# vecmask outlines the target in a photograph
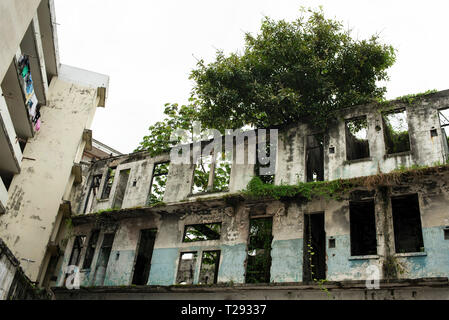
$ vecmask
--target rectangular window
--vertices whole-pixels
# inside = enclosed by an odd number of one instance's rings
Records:
[[[183,252],[185,253],[181,253],[180,257],[178,270],[176,282],[178,284],[193,284],[194,280],[195,269],[196,269],[197,252]]]
[[[85,258],[83,264],[83,269],[90,269],[94,255],[96,249],[99,236],[99,230],[93,230],[91,234],[89,239],[88,246],[86,250]]]
[[[102,175],[93,175],[92,179],[88,193],[85,204],[83,212],[86,213],[86,212],[90,212],[93,201],[99,190],[100,185],[102,177]]]
[[[135,263],[132,284],[139,285],[147,285],[151,266],[151,262],[157,231],[156,229],[148,229],[146,230],[141,230],[140,233],[139,247],[136,261]]]
[[[126,170],[121,170],[119,174],[119,178],[115,192],[115,195],[113,204],[113,208],[116,209],[120,209],[122,206],[130,174],[130,169],[124,169]]]
[[[169,168],[169,162],[159,163],[154,165],[148,201],[149,205],[157,203],[162,202],[165,191],[168,174]]]
[[[424,251],[424,247],[421,221],[418,197],[419,195],[415,194],[411,195],[396,197],[392,197],[391,201],[392,205],[392,209],[394,233],[395,245],[396,253],[420,252]]]
[[[317,135],[311,135],[306,137],[306,176],[307,182],[318,181],[324,181],[324,135],[321,134]]]
[[[375,223],[375,209],[374,200],[369,200],[371,201],[350,202],[350,229],[351,251],[351,256],[368,255],[373,255],[377,254],[376,226]]]
[[[75,237],[74,243],[71,255],[69,262],[69,265],[78,266],[80,261],[80,255],[83,248],[85,244],[86,236],[82,235],[79,235]]]
[[[411,150],[410,145],[409,130],[408,126],[406,110],[404,109],[394,110],[394,111],[382,114],[383,124],[385,145],[387,154],[392,154],[409,151]]]
[[[272,218],[255,218],[250,220],[248,251],[246,271],[246,283],[270,283],[271,254],[271,245],[273,237],[272,234]]]
[[[108,264],[110,256],[115,235],[113,232],[108,234],[104,234],[104,236],[97,263],[96,267],[95,276],[95,285],[103,285],[106,274]]]
[[[368,137],[368,125],[366,116],[357,118],[346,121],[345,131],[346,139],[346,150],[347,160],[354,160],[367,158],[371,157],[370,156]]]
[[[102,199],[106,199],[109,198],[115,175],[116,167],[110,167],[112,168],[108,168],[108,169],[102,195],[101,197]]]
[[[193,242],[200,241],[215,240],[219,240],[221,235],[221,223],[213,223],[209,224],[186,225],[184,231],[183,242]]]
[[[256,145],[256,152],[257,152],[256,156],[255,173],[264,183],[269,184],[274,184],[275,172],[275,163],[266,163],[271,160],[271,152],[276,155],[276,150],[271,150],[271,145],[269,142],[265,144],[266,150],[259,150],[259,144]],[[266,171],[262,175],[262,170]],[[275,160],[277,157],[272,158]],[[260,159],[259,156],[259,151],[260,153]]]
[[[217,282],[219,264],[220,256],[220,250],[216,251],[203,251],[202,256],[200,273],[199,278],[199,284],[216,284]]]
[[[231,164],[231,160],[228,160],[224,152],[218,152],[215,156],[213,152],[209,155],[199,157],[195,165],[192,192],[194,194],[208,192],[216,192],[228,190],[230,180]]]

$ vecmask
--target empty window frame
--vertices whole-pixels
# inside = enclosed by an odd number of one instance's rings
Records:
[[[163,201],[163,198],[165,191],[169,168],[169,162],[165,162],[161,163],[158,163],[154,165],[149,195],[148,200],[148,204],[154,204]]]
[[[266,150],[259,150],[259,144],[256,145],[256,152],[257,152],[256,156],[255,173],[264,183],[269,184],[274,184],[275,172],[275,163],[273,164],[267,161],[276,160],[276,157],[271,158],[272,152],[276,155],[277,150],[271,150],[271,144],[266,142],[265,146]],[[266,172],[262,173],[260,169],[265,169]]]
[[[368,201],[350,201],[350,230],[351,252],[351,256],[372,255],[377,255],[376,227],[375,222],[375,209],[374,200],[370,200]]]
[[[112,248],[115,235],[114,233],[108,233],[104,235],[98,258],[95,271],[95,285],[103,285],[105,278],[108,264]]]
[[[110,167],[112,168],[108,168],[106,179],[103,190],[102,194],[101,199],[105,199],[109,198],[115,175],[116,169],[116,167]]]
[[[395,247],[396,253],[420,252],[424,251],[424,247],[421,221],[418,196],[419,195],[415,194],[411,195],[396,197],[392,197],[391,201],[392,205],[393,224],[394,230]]]
[[[303,245],[303,281],[307,282],[322,279],[326,279],[326,244],[325,221],[325,214],[322,212],[318,213],[304,214]]]
[[[409,130],[408,126],[406,110],[404,109],[399,109],[391,112],[385,113],[382,116],[383,122],[384,136],[385,146],[387,154],[392,154],[409,151],[411,150],[410,145]]]
[[[346,150],[347,160],[356,160],[360,159],[369,158],[370,154],[368,138],[368,124],[366,116],[352,119],[346,121],[345,126],[346,146]]]
[[[202,254],[201,267],[199,277],[199,284],[215,284],[217,283],[219,263],[220,259],[220,253],[219,249],[214,251],[203,251]]]
[[[130,169],[125,169],[120,171],[119,175],[119,179],[116,187],[113,205],[114,210],[115,209],[120,209],[122,206],[130,174]]]
[[[94,175],[91,182],[86,200],[84,208],[83,213],[90,212],[93,201],[99,190],[100,185],[102,177],[101,173],[100,175]]]
[[[197,256],[197,252],[183,252],[180,256],[179,264],[178,269],[176,281],[177,284],[193,284],[196,266]]]
[[[247,263],[246,268],[246,276],[245,283],[270,283],[271,254],[271,245],[273,237],[272,234],[272,218],[255,218],[250,220]]]
[[[446,154],[449,154],[449,108],[445,108],[447,109],[443,109],[439,110],[439,116],[442,135],[443,141],[444,150]]]
[[[75,238],[71,255],[69,262],[69,266],[77,266],[79,265],[81,252],[85,244],[86,236],[82,235],[79,235],[75,237]]]
[[[91,233],[86,251],[85,258],[83,264],[83,269],[90,269],[94,255],[96,249],[100,231],[99,230],[95,230]]]
[[[151,262],[157,231],[157,229],[147,229],[145,230],[141,230],[140,233],[139,246],[136,261],[135,263],[132,284],[139,285],[146,285],[148,282],[150,271],[151,266]]]
[[[324,181],[324,134],[318,134],[316,135],[311,135],[306,137],[306,178],[307,182],[318,181]]]
[[[221,236],[221,223],[213,223],[209,224],[185,225],[184,233],[183,242],[193,242],[200,241],[215,240],[219,240]]]
[[[224,152],[217,152],[216,157],[213,153],[199,157],[195,165],[192,192],[194,194],[208,192],[212,192],[227,191],[230,182],[231,160],[227,159]]]

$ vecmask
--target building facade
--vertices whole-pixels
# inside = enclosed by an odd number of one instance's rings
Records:
[[[59,259],[60,251],[54,240],[63,228],[63,216],[70,213],[68,199],[73,185],[80,183],[82,175],[80,162],[85,146],[92,146],[92,135],[89,129],[97,107],[104,107],[108,88],[109,76],[61,64],[59,59],[54,6],[53,0],[43,0],[21,1],[8,0],[0,2],[0,36],[2,43],[0,50],[0,81],[1,85],[0,108],[0,236],[20,264],[26,276],[40,286],[48,286],[51,281],[46,271],[55,269]]]
[[[449,298],[449,179],[447,127],[449,115],[449,90],[383,104],[371,104],[347,108],[335,114],[335,119],[326,131],[318,130],[303,122],[279,129],[278,134],[270,134],[270,155],[275,162],[274,169],[261,176],[260,169],[269,165],[250,151],[252,137],[246,133],[232,139],[234,153],[230,160],[219,158],[208,163],[209,153],[190,163],[174,163],[168,153],[153,157],[145,152],[107,158],[94,163],[86,170],[84,182],[73,189],[70,200],[73,214],[68,220],[71,228],[59,240],[66,248],[62,265],[56,272],[58,280],[54,291],[58,299],[100,299],[111,298],[152,299],[328,299],[404,299]],[[239,145],[245,152],[244,161],[237,161]],[[69,290],[75,279],[79,280],[80,290]],[[255,141],[261,145],[265,140],[259,134]],[[204,149],[211,145],[205,141],[200,146]]]

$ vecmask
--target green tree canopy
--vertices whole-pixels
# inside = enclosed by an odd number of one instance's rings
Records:
[[[386,71],[395,61],[395,52],[392,46],[381,44],[377,36],[373,36],[368,40],[356,40],[350,37],[350,31],[345,31],[341,22],[330,19],[326,19],[322,11],[302,10],[302,16],[293,22],[275,21],[267,17],[262,22],[260,33],[256,36],[246,33],[243,53],[233,53],[227,56],[223,52],[219,51],[214,62],[207,64],[201,59],[189,77],[195,81],[193,94],[201,106],[198,117],[204,126],[218,129],[239,128],[248,125],[261,128],[280,125],[310,118],[312,124],[325,128],[333,116],[333,112],[345,107],[383,98],[386,88],[378,86],[378,81],[388,80]]]
[[[170,151],[170,148],[177,142],[169,140],[171,135],[176,129],[184,129],[193,132],[193,123],[197,117],[197,107],[193,98],[190,99],[191,104],[179,106],[177,103],[170,104],[170,103],[165,104],[164,109],[165,118],[161,121],[159,121],[149,127],[149,131],[148,135],[144,136],[138,147],[134,151],[148,151],[152,157],[153,156]]]

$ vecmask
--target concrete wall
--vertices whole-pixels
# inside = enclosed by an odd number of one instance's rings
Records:
[[[396,169],[415,165],[428,166],[445,163],[444,143],[440,129],[438,110],[449,106],[449,91],[442,91],[428,96],[411,104],[396,101],[389,108],[406,108],[411,146],[411,151],[398,154],[386,155],[382,122],[382,112],[387,110],[378,105],[364,105],[341,110],[336,119],[326,132],[324,146],[324,180],[345,179],[391,172]],[[104,190],[107,168],[117,166],[117,178],[120,170],[130,169],[130,177],[123,202],[122,208],[145,206],[151,183],[154,163],[170,160],[169,153],[153,158],[144,152],[134,154],[114,157],[96,162],[90,169],[86,179],[73,197],[84,200],[76,203],[76,213],[82,213],[86,199],[92,175],[103,174],[100,191]],[[229,188],[227,192],[192,195],[194,164],[170,164],[165,193],[163,201],[166,203],[189,202],[210,197],[222,196],[228,193],[236,193],[245,189],[248,183],[255,174],[255,166],[245,157],[245,164],[237,163],[234,145],[233,162],[231,168]],[[321,133],[306,124],[299,123],[279,130],[275,180],[276,185],[287,184],[291,185],[306,181],[306,140],[308,136]],[[366,115],[368,124],[368,139],[371,157],[364,159],[347,161],[346,150],[345,120]],[[111,196],[107,199],[100,199],[101,191],[94,200],[90,212],[95,212],[112,208],[118,179],[116,178],[111,191]],[[429,132],[436,128],[439,136],[432,136]],[[249,149],[245,144],[245,155]],[[332,147],[335,153],[329,152]]]
[[[73,246],[73,239],[76,234],[89,235],[93,229],[102,229],[104,233],[115,229],[116,234],[103,285],[108,286],[126,286],[131,284],[140,230],[154,228],[158,230],[154,247],[148,284],[166,286],[175,284],[180,254],[184,252],[198,252],[193,284],[198,284],[201,254],[205,250],[221,250],[217,283],[244,283],[250,219],[254,217],[271,217],[273,221],[271,253],[271,283],[303,282],[303,243],[304,215],[320,212],[325,213],[326,255],[326,280],[331,281],[362,280],[369,278],[368,266],[377,266],[381,280],[387,277],[383,269],[388,257],[393,257],[402,271],[398,273],[398,279],[412,279],[432,277],[449,277],[449,240],[444,240],[444,228],[449,225],[449,172],[443,167],[428,173],[406,178],[397,184],[369,190],[362,189],[341,195],[341,199],[316,198],[310,201],[301,201],[297,199],[278,201],[246,200],[229,204],[222,200],[209,199],[198,202],[188,202],[153,208],[141,208],[118,211],[103,215],[95,214],[73,218],[74,229],[70,235],[64,260],[66,266]],[[418,193],[425,251],[409,253],[395,253],[391,203],[391,197]],[[363,199],[373,198],[375,209],[377,254],[368,256],[352,256],[349,213],[349,202]],[[211,223],[222,222],[221,239],[186,243],[182,241],[185,225]],[[83,270],[83,286],[97,285],[92,270]],[[63,286],[64,276],[60,271],[58,285]],[[329,239],[335,239],[335,248],[329,248]],[[94,257],[93,266],[97,263]]]
[[[15,176],[9,190],[9,198],[6,214],[0,218],[0,233],[17,257],[31,260],[23,266],[26,273],[31,279],[36,280],[54,227],[59,227],[56,223],[56,217],[65,191],[73,182],[72,167],[74,163],[79,161],[81,156],[77,149],[84,148],[84,142],[82,138],[83,131],[90,126],[99,100],[98,93],[98,86],[107,87],[108,77],[86,71],[82,72],[77,68],[75,73],[71,67],[61,66],[61,77],[54,77],[49,88],[48,99],[48,105],[41,109],[42,117],[42,128],[27,144],[23,155],[28,159],[22,163],[22,174]],[[87,79],[96,78],[97,84],[88,83],[82,86],[83,73]]]

